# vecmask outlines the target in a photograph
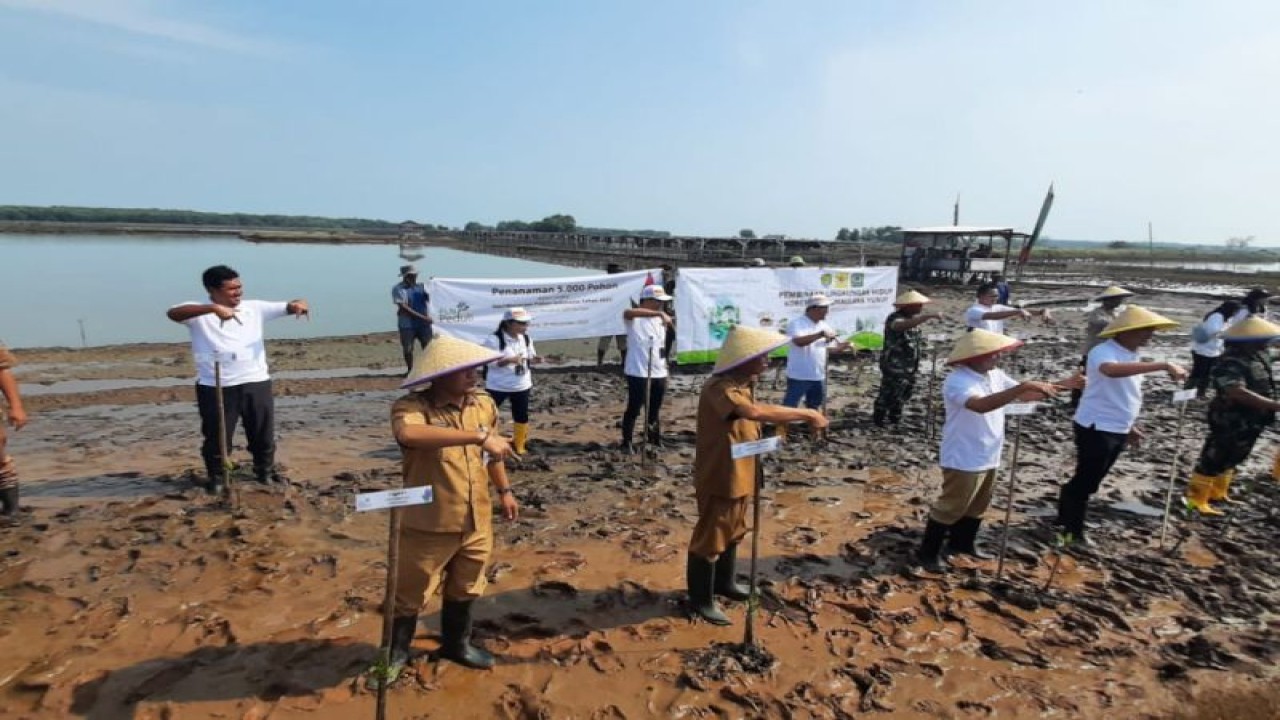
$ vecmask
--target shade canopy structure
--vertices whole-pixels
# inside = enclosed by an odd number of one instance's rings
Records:
[[[902,250],[899,264],[903,279],[920,282],[966,282],[972,278],[985,279],[996,273],[1006,273],[1011,258],[1015,258],[1030,235],[1010,227],[992,226],[941,226],[902,229]]]

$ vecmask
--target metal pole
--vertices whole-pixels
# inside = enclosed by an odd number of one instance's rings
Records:
[[[936,435],[936,400],[937,368],[937,342],[930,342],[931,360],[931,367],[929,381],[929,387],[927,401],[927,431],[929,440],[932,441]]]
[[[229,458],[228,440],[226,428],[225,411],[220,362],[216,354],[214,360],[215,382],[215,392],[218,426],[220,469],[232,509],[237,509],[239,504],[238,494],[231,471],[231,462]]]
[[[752,537],[751,546],[751,557],[749,575],[749,591],[750,595],[747,602],[744,637],[743,644],[749,646],[755,646],[754,627],[754,617],[759,601],[757,586],[757,562],[759,554],[759,542],[761,518],[761,494],[764,482],[763,463],[763,456],[756,456],[756,486],[753,501]]]
[[[401,523],[401,507],[391,508],[391,513],[387,555],[387,570],[386,591],[383,610],[384,614],[380,667],[383,675],[379,678],[376,711],[376,720],[386,720],[386,711],[387,690],[389,684],[387,674],[391,661],[392,630],[394,609],[394,601],[397,590],[398,543]]]
[[[1003,573],[1008,541],[1011,528],[1011,519],[1015,496],[1017,467],[1022,429],[1022,417],[1020,414],[1015,421],[1015,435],[1012,456],[1008,472],[1009,482],[1009,487],[1004,525],[1000,544],[996,579],[1000,580]]]
[[[1177,476],[1180,450],[1180,441],[1187,404],[1184,402],[1180,407],[1175,431],[1173,457],[1172,456],[1170,475],[1168,480],[1160,540],[1161,550],[1165,547],[1175,481]]]
[[[642,467],[647,468],[649,462],[650,444],[649,440],[650,424],[649,415],[652,378],[653,352],[655,340],[651,338],[647,350],[646,381],[643,402],[642,433],[643,443],[641,461]]]

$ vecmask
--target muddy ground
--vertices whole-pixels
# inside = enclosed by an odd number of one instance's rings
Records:
[[[902,428],[876,431],[868,421],[879,374],[867,360],[839,360],[832,375],[835,428],[823,446],[800,433],[768,467],[760,539],[762,601],[754,629],[775,663],[753,664],[722,644],[742,641],[745,606],[728,603],[729,629],[692,622],[683,609],[684,553],[695,512],[690,485],[694,405],[704,374],[677,373],[665,415],[670,445],[648,466],[613,451],[624,394],[617,364],[596,369],[590,342],[545,343],[554,359],[536,372],[532,451],[511,471],[523,508],[520,521],[501,526],[488,594],[476,606],[478,640],[500,658],[493,671],[474,671],[429,659],[438,639],[438,601],[428,606],[415,646],[425,654],[390,696],[391,718],[644,718],[649,717],[1158,718],[1186,708],[1208,690],[1252,690],[1274,683],[1280,587],[1274,544],[1280,488],[1268,478],[1274,439],[1267,435],[1244,470],[1227,517],[1198,520],[1175,509],[1162,550],[1161,518],[1171,460],[1180,452],[1180,482],[1196,452],[1203,407],[1193,403],[1179,443],[1169,381],[1155,377],[1147,383],[1146,446],[1125,454],[1092,507],[1098,547],[1057,549],[1045,519],[1073,461],[1068,409],[1051,403],[1024,421],[1006,571],[997,582],[995,562],[964,562],[947,576],[921,575],[908,567],[927,509],[939,486],[936,441],[927,440],[927,373]],[[22,523],[0,532],[0,716],[19,718],[372,718],[374,699],[358,678],[375,656],[380,634],[387,515],[352,513],[353,493],[396,486],[399,459],[386,422],[398,379],[398,347],[389,334],[349,338],[270,342],[278,399],[280,456],[292,481],[286,489],[244,484],[242,509],[234,513],[194,488],[198,433],[186,346],[160,345],[23,352],[21,374],[33,420],[11,443],[25,479]],[[1023,376],[1061,377],[1077,359],[1081,302],[1057,309],[1058,326],[1012,324],[1031,340],[1007,365]],[[1206,300],[1160,292],[1140,301],[1186,321],[1208,310]],[[957,331],[968,290],[938,290],[948,321],[928,332]],[[1003,476],[983,537],[996,547],[1010,487]],[[1152,356],[1185,357],[1186,333],[1162,337]],[[1080,288],[1020,288],[1023,298],[1078,297]],[[767,377],[760,395],[777,400],[782,388]]]

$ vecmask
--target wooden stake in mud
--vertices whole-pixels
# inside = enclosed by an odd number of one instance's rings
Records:
[[[926,336],[930,346],[931,362],[927,400],[926,417],[927,437],[931,442],[936,438],[936,422],[937,400],[936,395],[938,370],[937,357],[938,344],[947,340],[948,336],[944,333]]]
[[[1007,474],[1009,479],[1009,486],[1004,524],[1002,531],[998,556],[996,579],[1002,578],[1011,526],[1016,487],[1016,480],[1022,430],[1022,417],[1034,413],[1035,403],[1015,403],[1006,406],[1005,411],[1006,415],[1015,415],[1014,436],[1014,444]]]
[[[749,595],[746,613],[743,644],[749,646],[755,646],[754,627],[754,618],[759,602],[759,596],[757,586],[757,565],[758,561],[761,514],[761,496],[764,482],[763,457],[756,456],[755,489],[753,500],[753,509],[751,555],[749,574]]]
[[[641,459],[642,467],[647,469],[649,465],[649,456],[651,449],[651,445],[649,441],[651,428],[649,415],[653,365],[653,353],[656,340],[651,339],[649,344],[647,358],[645,387],[643,400],[642,435],[642,452]]]
[[[387,571],[386,590],[383,606],[384,619],[380,655],[380,667],[389,668],[391,661],[392,629],[394,618],[394,602],[397,589],[397,574],[400,529],[401,523],[401,510],[397,507],[391,509],[387,555]],[[378,684],[375,720],[386,720],[386,711],[387,691],[390,684],[384,676]]]
[[[390,674],[392,643],[392,629],[394,618],[394,602],[397,589],[397,572],[401,523],[401,508],[414,505],[430,504],[434,498],[431,486],[419,486],[393,490],[360,494],[356,496],[356,512],[391,508],[388,537],[387,558],[387,576],[383,607],[384,618],[379,660],[370,671],[370,680],[377,684],[377,698],[375,716],[378,720],[385,720],[387,689],[395,679]]]
[[[1173,454],[1168,482],[1159,544],[1161,549],[1165,548],[1175,482],[1177,478],[1182,430],[1188,402],[1198,394],[1195,388],[1174,392],[1172,402],[1181,405],[1178,412],[1173,445]]]
[[[215,395],[217,415],[219,447],[219,462],[222,478],[226,488],[230,505],[233,510],[239,508],[239,500],[238,489],[235,483],[232,472],[232,465],[229,455],[229,441],[227,435],[224,400],[221,371],[221,357],[215,352],[213,358],[215,382]]]
[[[761,519],[761,495],[764,484],[763,454],[777,451],[780,446],[780,438],[776,435],[758,440],[736,443],[731,446],[731,458],[737,460],[748,457],[756,457],[755,482],[755,492],[753,500],[753,510],[750,573],[750,596],[748,600],[743,644],[749,646],[755,645],[754,628],[754,616],[759,603],[759,595],[757,589],[757,567],[759,552],[759,543]]]

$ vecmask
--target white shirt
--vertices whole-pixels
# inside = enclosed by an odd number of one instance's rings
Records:
[[[505,347],[500,349],[497,334],[491,334],[486,337],[485,345],[504,354],[503,360],[523,358],[523,365],[499,365],[500,360],[487,365],[485,384],[486,389],[501,392],[519,392],[531,389],[532,383],[530,360],[537,355],[531,340],[524,334],[517,337],[504,333]]]
[[[208,313],[184,321],[191,335],[192,349],[196,367],[198,385],[215,386],[214,354],[221,365],[221,383],[225,387],[270,380],[263,336],[265,322],[286,316],[287,302],[242,300],[236,308],[236,320],[221,321],[215,313]],[[196,302],[185,302],[173,307],[205,304]]]
[[[668,376],[667,364],[663,356],[666,336],[665,324],[660,316],[636,317],[624,320],[627,332],[627,352],[624,364],[624,374],[632,377],[661,379]]]
[[[834,329],[824,320],[815,322],[805,314],[788,323],[787,333],[793,340],[789,346],[787,360],[787,378],[796,380],[815,381],[824,380],[828,351],[828,341],[824,338],[820,338],[802,348],[794,342],[794,338],[811,335],[817,332],[835,333]]]
[[[943,384],[945,416],[939,462],[943,468],[967,472],[982,472],[999,466],[1005,433],[1005,411],[1004,407],[985,413],[977,413],[964,406],[969,399],[984,397],[1015,387],[1018,383],[1000,369],[996,368],[983,375],[966,366],[960,365],[949,373]]]
[[[1230,323],[1224,319],[1221,313],[1214,312],[1205,320],[1201,324],[1206,332],[1212,336],[1209,341],[1202,343],[1193,341],[1191,347],[1193,353],[1206,357],[1219,357],[1224,349],[1224,342],[1221,335],[1229,326],[1235,322],[1234,317]]]
[[[989,306],[984,306],[980,304],[975,304],[968,309],[965,314],[965,322],[968,327],[981,329],[997,333],[1004,334],[1005,320],[983,319],[985,313],[1015,311],[1018,308],[997,304]]]
[[[1114,340],[1108,340],[1089,352],[1086,367],[1087,382],[1073,421],[1086,428],[1094,427],[1101,431],[1126,434],[1131,430],[1141,409],[1142,399],[1141,395],[1143,375],[1115,378],[1104,375],[1099,369],[1102,364],[1111,362],[1128,363],[1140,361],[1137,351],[1129,351]]]

